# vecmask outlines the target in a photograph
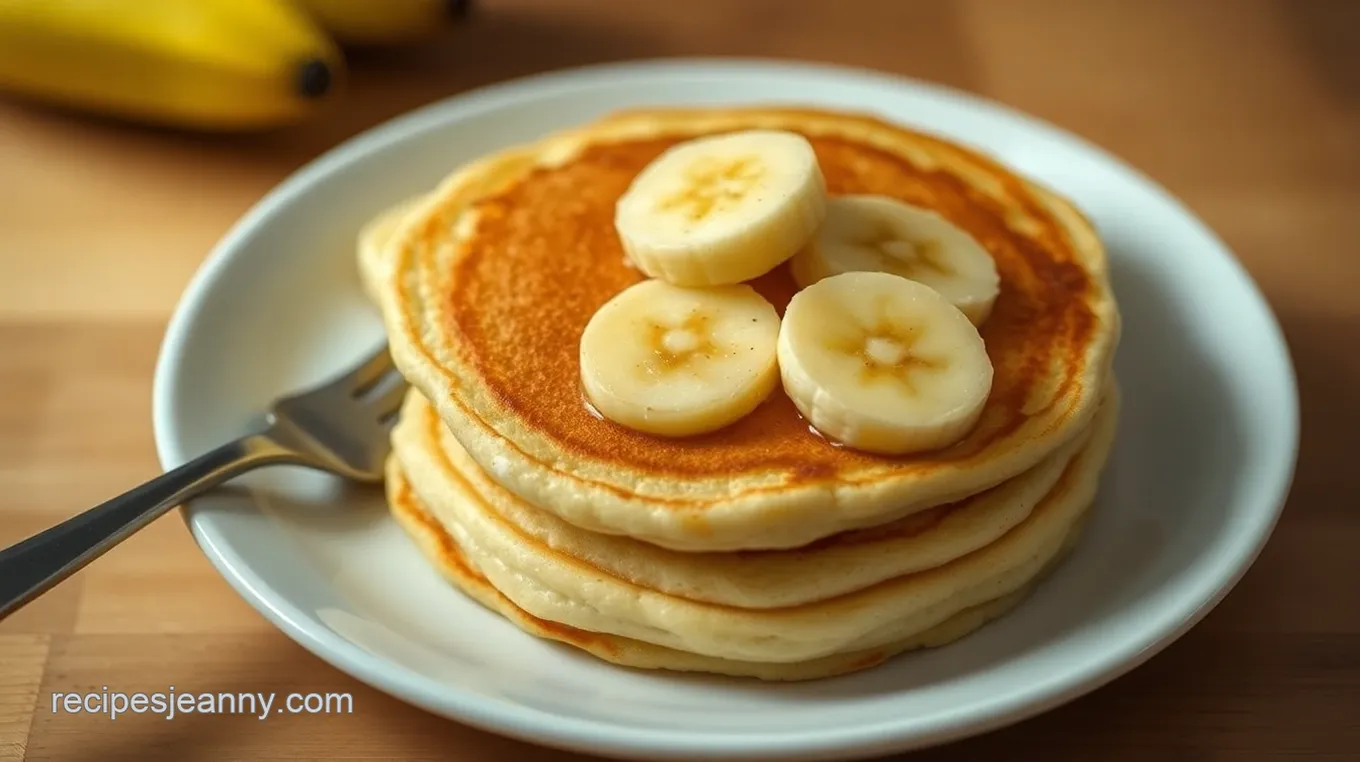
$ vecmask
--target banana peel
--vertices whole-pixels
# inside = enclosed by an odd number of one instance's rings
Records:
[[[36,100],[136,121],[206,130],[237,131],[276,127],[300,121],[336,95],[344,80],[344,63],[336,44],[299,6],[284,0],[0,0],[0,90]]]

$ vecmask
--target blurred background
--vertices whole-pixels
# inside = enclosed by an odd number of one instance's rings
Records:
[[[282,177],[347,137],[419,105],[508,78],[576,65],[657,56],[763,56],[832,62],[898,73],[978,93],[1048,119],[1115,152],[1181,195],[1223,233],[1250,232],[1233,243],[1260,279],[1288,289],[1275,275],[1291,262],[1255,255],[1258,248],[1298,242],[1292,228],[1336,225],[1353,215],[1301,190],[1309,186],[1354,190],[1357,179],[1356,109],[1360,93],[1360,1],[1340,0],[692,0],[681,3],[632,2],[628,0],[474,0],[464,18],[431,19],[398,43],[343,47],[343,82],[289,125],[225,134],[140,126],[0,95],[0,269],[0,308],[51,315],[94,306],[123,313],[163,315],[205,252],[236,217]],[[5,0],[9,3],[71,4],[71,0]],[[1339,288],[1344,279],[1320,279],[1323,288]],[[348,0],[350,5],[384,6],[376,0]],[[1281,193],[1268,203],[1251,191]],[[1326,267],[1355,267],[1340,260]]]
[[[1278,533],[1241,586],[1206,622],[1144,669],[1069,707],[991,737],[932,753],[923,759],[991,758],[1042,749],[1047,759],[1147,759],[1159,753],[1181,759],[1360,759],[1360,612],[1330,596],[1341,578],[1360,572],[1354,453],[1360,450],[1360,256],[1360,0],[487,0],[418,3],[408,19],[399,0],[129,0],[97,17],[78,15],[118,1],[0,0],[0,496],[0,546],[13,542],[158,472],[150,430],[150,380],[164,325],[190,275],[225,230],[277,181],[343,140],[416,106],[521,75],[599,62],[677,56],[755,56],[820,61],[881,70],[970,91],[1047,119],[1119,155],[1176,193],[1236,251],[1277,310],[1295,356],[1303,395],[1303,449],[1292,499]],[[324,747],[401,758],[530,759],[541,753],[423,715],[358,685],[303,652],[235,597],[173,519],[158,523],[0,626],[0,756],[27,748],[30,758],[181,758],[211,742],[224,758],[315,756]],[[106,679],[111,663],[162,686],[209,669],[229,685],[246,672],[280,685],[355,691],[355,716],[243,727],[226,721],[141,727],[139,742],[117,737],[107,723],[32,710],[37,694]],[[175,49],[175,57],[151,59],[90,46],[89,35]],[[239,94],[203,102],[211,92]]]

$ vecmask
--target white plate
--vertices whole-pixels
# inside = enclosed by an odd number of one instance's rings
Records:
[[[381,339],[380,323],[359,293],[352,252],[357,226],[388,203],[432,186],[458,162],[619,108],[651,104],[797,102],[871,111],[979,146],[1077,200],[1107,240],[1126,329],[1116,365],[1126,397],[1119,438],[1087,537],[1073,557],[1017,611],[952,646],[902,657],[860,675],[786,686],[628,671],[528,636],[465,599],[429,569],[371,492],[343,489],[325,476],[280,468],[243,481],[245,489],[196,501],[186,515],[194,537],[222,574],[262,614],[319,657],[369,684],[427,710],[506,735],[602,755],[678,759],[709,757],[792,760],[885,753],[959,738],[1019,720],[1085,693],[1136,666],[1184,632],[1226,594],[1267,541],[1291,480],[1298,436],[1294,376],[1279,328],[1255,287],[1221,242],[1163,189],[1101,150],[1043,123],[962,94],[897,78],[844,69],[757,62],[673,61],[597,67],[534,77],[452,98],[386,124],[327,153],[267,195],[223,240],[194,279],[171,323],[155,378],[155,429],[161,462],[168,469],[242,431],[273,396],[338,370]]]

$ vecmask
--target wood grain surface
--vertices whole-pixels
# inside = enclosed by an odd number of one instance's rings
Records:
[[[1059,710],[999,732],[910,757],[915,759],[1179,760],[1360,760],[1360,467],[1360,298],[1360,18],[1357,0],[825,0],[688,0],[678,3],[619,0],[484,0],[477,22],[420,51],[355,55],[348,98],[321,121],[263,136],[208,138],[110,123],[0,101],[0,545],[8,544],[158,473],[150,426],[150,382],[161,333],[182,288],[211,245],[248,206],[289,172],[338,141],[401,111],[478,85],[552,68],[636,57],[721,54],[797,58],[877,68],[972,91],[1033,113],[1111,149],[1167,186],[1223,236],[1259,282],[1287,330],[1302,389],[1303,445],[1295,485],[1278,532],[1241,585],[1201,626],[1132,674]],[[0,760],[450,759],[467,761],[579,758],[494,737],[421,712],[358,683],[303,651],[242,602],[201,556],[177,515],[162,520],[0,625]],[[164,689],[351,692],[354,713],[255,720],[244,717],[118,718],[52,712],[52,693],[105,687],[127,691]]]

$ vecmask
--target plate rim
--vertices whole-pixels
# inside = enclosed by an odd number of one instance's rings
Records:
[[[1217,576],[1212,589],[1179,596],[1178,623],[1129,653],[1106,649],[1092,665],[1010,694],[940,713],[928,723],[912,718],[799,733],[732,734],[727,732],[644,729],[600,720],[566,716],[432,682],[369,653],[329,630],[316,631],[303,623],[307,616],[251,570],[238,553],[200,523],[189,506],[180,511],[195,543],[237,594],[286,635],[328,664],[393,697],[473,727],[530,742],[607,756],[694,760],[697,755],[786,760],[883,753],[935,745],[987,732],[1036,716],[1090,692],[1128,673],[1181,637],[1222,601],[1253,565],[1276,527],[1294,478],[1299,444],[1299,400],[1296,373],[1283,331],[1271,305],[1235,254],[1186,204],[1140,170],[1079,135],[1004,104],[947,86],[860,67],[767,58],[735,57],[639,58],[554,70],[469,89],[400,114],[343,141],[293,171],[258,200],[226,231],[197,268],[175,306],[159,350],[153,377],[153,430],[161,468],[170,469],[196,454],[184,449],[172,414],[179,395],[173,377],[214,284],[251,231],[318,180],[369,153],[446,122],[453,112],[462,118],[538,97],[546,88],[598,86],[623,77],[712,75],[775,76],[819,75],[894,89],[914,90],[1013,121],[1067,142],[1126,172],[1214,244],[1245,295],[1265,319],[1269,331],[1257,340],[1270,348],[1283,375],[1282,431],[1287,457],[1272,465],[1268,491],[1252,498],[1259,506],[1261,523],[1248,547],[1237,547],[1231,573]]]

